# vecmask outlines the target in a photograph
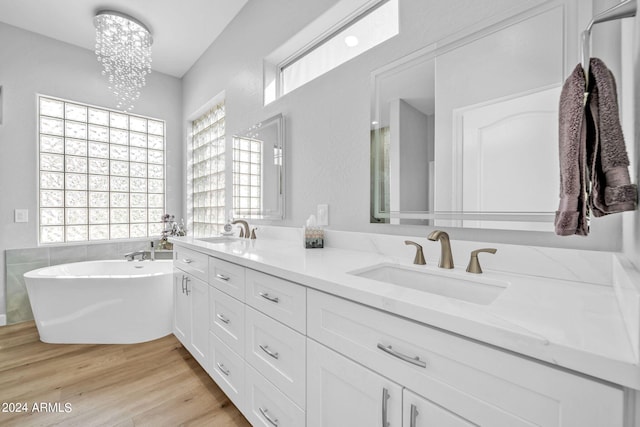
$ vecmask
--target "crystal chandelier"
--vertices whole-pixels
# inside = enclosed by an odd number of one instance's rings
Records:
[[[99,11],[94,18],[94,24],[96,28],[96,42],[95,51],[98,61],[104,66],[103,75],[108,75],[109,87],[118,99],[117,108],[122,110],[129,111],[133,110],[133,103],[140,97],[140,90],[146,83],[146,75],[151,72],[151,47],[153,39],[147,27],[136,19],[122,13],[111,11]]]

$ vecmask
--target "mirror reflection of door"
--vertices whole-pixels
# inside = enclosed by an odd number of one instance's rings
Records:
[[[557,102],[561,88],[557,86],[539,91],[470,107],[454,113],[463,139],[457,143],[459,152],[456,157],[460,163],[456,179],[456,194],[460,195],[456,209],[467,212],[520,212],[553,211],[557,208],[557,191],[559,184],[557,144],[558,124]]]

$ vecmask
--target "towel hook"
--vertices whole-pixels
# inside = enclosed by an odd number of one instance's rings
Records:
[[[587,93],[589,82],[590,53],[591,31],[594,24],[635,16],[637,9],[637,0],[626,0],[600,13],[593,17],[586,28],[582,33],[581,44],[582,42],[581,57],[581,61],[585,76],[585,94]]]

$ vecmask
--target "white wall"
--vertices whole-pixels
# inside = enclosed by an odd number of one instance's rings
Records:
[[[286,115],[287,163],[287,219],[276,225],[301,226],[308,215],[315,212],[317,203],[329,203],[331,225],[333,229],[424,236],[428,233],[427,227],[369,224],[370,174],[370,72],[409,53],[492,17],[501,16],[516,7],[541,5],[544,1],[510,0],[460,0],[400,1],[400,31],[399,35],[264,107],[262,103],[263,59],[320,14],[334,4],[335,0],[304,2],[292,0],[275,0],[267,2],[249,2],[216,42],[215,41],[183,79],[184,111],[185,118],[221,91],[226,91],[228,136],[280,111]],[[611,217],[597,219],[590,237],[558,237],[551,233],[490,230],[456,229],[449,230],[453,239],[604,250],[621,250],[621,220]]]
[[[43,94],[110,108],[115,106],[115,97],[108,91],[105,77],[101,75],[101,68],[93,52],[0,23],[0,82],[3,100],[3,116],[0,130],[0,250],[37,247],[37,219],[38,175],[36,170],[37,148],[36,94]],[[182,207],[182,136],[181,83],[179,79],[158,73],[152,73],[147,79],[147,84],[133,111],[138,114],[150,116],[166,120],[167,198],[167,211],[178,213]],[[0,278],[0,314],[5,313],[5,256],[1,259],[2,271]],[[29,223],[14,223],[14,211],[17,207],[29,209]]]

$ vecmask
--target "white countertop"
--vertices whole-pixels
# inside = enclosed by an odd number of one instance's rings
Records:
[[[391,263],[411,266],[410,262],[378,253],[336,248],[304,249],[301,243],[287,240],[245,239],[211,243],[189,237],[170,238],[174,244],[198,250],[221,259],[281,277],[288,280],[492,345],[628,387],[640,390],[640,369],[612,286],[585,283],[498,272],[485,269],[481,278],[509,282],[508,286],[490,305],[479,305],[348,274],[352,271],[383,263]],[[428,271],[460,278],[469,278],[463,267],[444,271],[435,266],[420,266]]]

